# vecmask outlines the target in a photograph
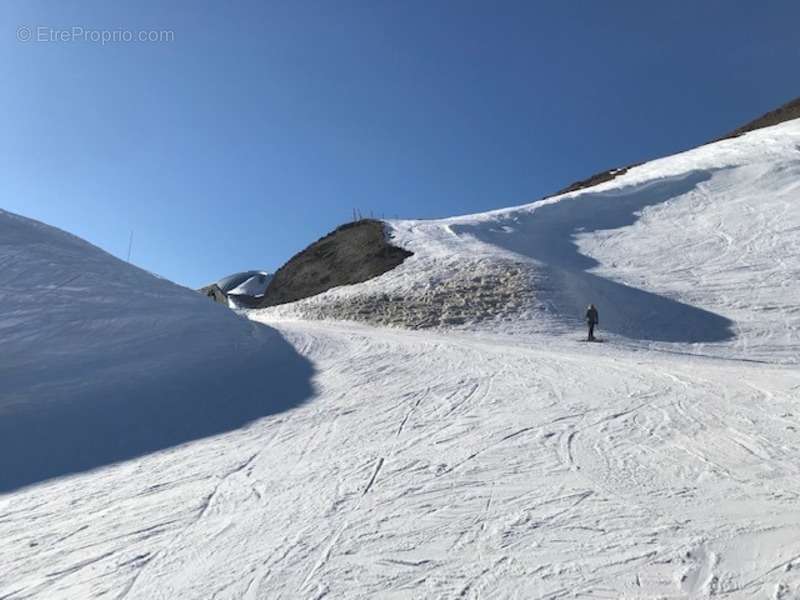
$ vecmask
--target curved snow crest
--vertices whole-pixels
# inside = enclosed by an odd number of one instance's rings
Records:
[[[614,180],[589,188],[515,207],[438,220],[388,220],[393,242],[415,253],[398,268],[363,284],[335,289],[313,298],[253,315],[261,319],[293,317],[356,320],[407,327],[458,327],[520,334],[581,335],[583,310],[590,301],[600,306],[602,332],[620,336],[620,343],[643,344],[682,352],[703,353],[782,362],[797,362],[800,348],[800,262],[796,250],[800,228],[800,212],[791,208],[796,202],[800,169],[800,119],[636,166]]]
[[[294,407],[311,394],[311,366],[273,328],[257,325],[191,291],[132,266],[70,234],[26,218],[0,210],[0,301],[3,305],[0,330],[4,351],[0,374],[3,384],[0,399],[0,492],[53,477],[97,467],[235,428],[261,417]]]
[[[244,281],[226,293],[230,295],[242,295],[254,297],[263,297],[272,277],[271,275],[265,272],[260,272]]]
[[[800,151],[800,118],[743,134],[739,137],[726,139],[711,143],[676,154],[652,160],[630,168],[623,174],[612,180],[571,192],[509,207],[483,212],[432,220],[396,219],[386,221],[391,225],[434,223],[445,224],[493,220],[508,213],[523,210],[533,210],[540,206],[557,203],[564,199],[589,194],[609,192],[613,195],[624,194],[636,190],[638,186],[676,177],[683,177],[687,172],[702,170],[715,171],[755,163],[780,163],[790,159],[798,160]]]
[[[272,274],[262,271],[247,271],[234,274],[223,278],[215,283],[225,294],[236,295],[244,295],[256,297],[263,296],[268,285],[272,278]]]

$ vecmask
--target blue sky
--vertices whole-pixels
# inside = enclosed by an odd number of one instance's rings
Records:
[[[380,1],[129,2],[20,0],[1,4],[0,71],[0,207],[67,229],[124,259],[131,230],[135,231],[132,262],[185,285],[198,286],[238,270],[275,269],[301,248],[351,217],[353,207],[377,216],[425,218],[481,211],[531,201],[597,171],[682,150],[722,134],[800,94],[800,4],[795,0],[752,3],[603,1],[558,2]],[[172,39],[160,42],[94,42],[103,31],[172,31]],[[21,26],[35,39],[18,41]]]

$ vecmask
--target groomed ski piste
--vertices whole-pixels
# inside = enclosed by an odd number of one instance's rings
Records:
[[[800,121],[792,121],[635,167],[608,183],[520,207],[443,220],[388,222],[392,242],[414,252],[402,265],[375,279],[283,306],[238,314],[120,261],[66,233],[7,213],[0,213],[1,338],[0,468],[0,598],[166,598],[798,598],[800,589]],[[599,307],[602,344],[583,344],[582,314],[590,301]]]

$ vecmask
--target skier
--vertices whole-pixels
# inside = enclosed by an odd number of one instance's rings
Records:
[[[585,317],[588,325],[588,337],[587,341],[596,341],[596,338],[594,336],[594,329],[599,323],[599,315],[597,310],[594,304],[590,304],[587,308]]]

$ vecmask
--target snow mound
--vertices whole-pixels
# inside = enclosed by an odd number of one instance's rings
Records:
[[[263,297],[267,287],[273,276],[265,272],[259,272],[246,279],[235,287],[226,292],[228,295],[241,296],[247,296],[257,298]]]
[[[295,406],[310,394],[311,368],[275,330],[249,321],[195,293],[121,261],[73,235],[25,218],[0,210],[0,301],[4,307],[0,327],[5,357],[0,363],[0,492],[59,475],[85,470],[235,428],[261,417]]]
[[[236,273],[223,278],[215,283],[224,294],[244,295],[249,295],[254,297],[263,295],[272,277],[272,275],[263,271],[246,271],[244,272]]]
[[[599,305],[601,328],[621,343],[780,362],[797,362],[800,351],[800,258],[797,249],[800,230],[800,211],[794,210],[800,191],[800,120],[795,120],[630,168],[611,181],[522,206],[473,215],[430,221],[408,220],[388,221],[393,242],[415,253],[399,267],[369,282],[335,289],[309,299],[252,313],[254,319],[307,318],[352,320],[406,327],[458,327],[506,332],[574,336],[588,302]]]

